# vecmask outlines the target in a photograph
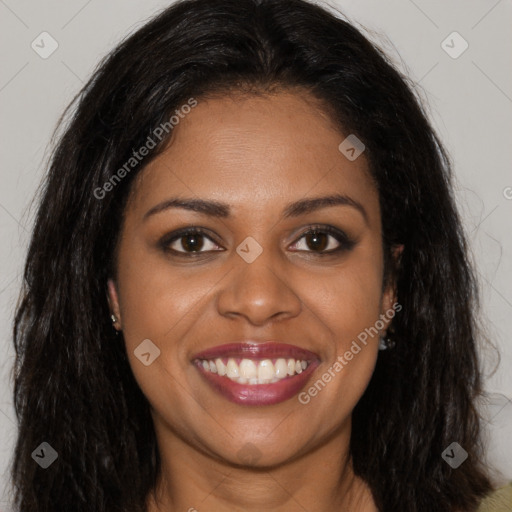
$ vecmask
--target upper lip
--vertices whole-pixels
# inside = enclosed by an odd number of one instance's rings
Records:
[[[229,343],[209,348],[196,354],[192,359],[210,359],[231,357],[238,358],[255,358],[262,359],[285,358],[293,358],[297,360],[311,360],[320,359],[317,354],[303,348],[294,345],[273,341],[260,342],[248,340],[248,341]]]

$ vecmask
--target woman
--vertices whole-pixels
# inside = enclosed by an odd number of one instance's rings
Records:
[[[17,353],[15,399],[20,426],[13,472],[19,510],[128,511],[325,511],[474,511],[491,488],[480,447],[479,419],[473,403],[481,391],[473,310],[478,296],[452,194],[448,158],[406,81],[356,28],[319,7],[300,0],[191,0],[173,5],[126,40],[109,55],[80,94],[52,159],[27,259],[25,281],[14,332]]]

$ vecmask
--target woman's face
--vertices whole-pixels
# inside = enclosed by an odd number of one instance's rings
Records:
[[[365,153],[341,152],[339,146],[350,133],[341,134],[306,94],[283,92],[268,96],[235,96],[200,101],[174,128],[173,142],[139,175],[128,204],[118,251],[117,282],[109,282],[109,301],[119,320],[134,376],[151,405],[159,445],[184,443],[198,452],[239,464],[274,465],[315,449],[334,435],[350,437],[350,415],[370,380],[378,352],[378,336],[364,338],[364,331],[376,325],[385,333],[380,316],[390,311],[394,300],[391,289],[383,290],[383,254],[378,193],[369,175]],[[171,201],[204,201],[196,210],[172,205]],[[200,229],[203,233],[174,236],[182,228]],[[314,200],[336,196],[340,201],[322,202]],[[318,232],[304,235],[314,227]]]

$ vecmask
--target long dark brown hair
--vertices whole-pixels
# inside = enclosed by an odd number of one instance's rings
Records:
[[[117,338],[110,324],[105,282],[115,272],[114,252],[127,199],[134,177],[163,149],[166,138],[139,164],[104,194],[93,193],[109,181],[153,132],[190,98],[242,89],[266,93],[276,86],[305,91],[324,103],[343,134],[355,134],[363,143],[380,196],[384,251],[389,265],[393,246],[404,244],[399,266],[395,270],[397,296],[403,310],[392,320],[396,347],[381,354],[368,389],[354,410],[351,450],[355,472],[367,482],[381,511],[431,512],[472,511],[490,486],[480,451],[479,419],[474,404],[481,388],[476,349],[475,309],[477,290],[451,188],[450,161],[408,79],[395,69],[386,56],[346,20],[303,0],[187,0],[172,5],[120,44],[103,61],[69,109],[45,179],[27,259],[22,293],[15,320],[15,407],[20,427],[12,465],[17,505],[20,511],[140,512],[158,474],[159,459],[148,403],[133,378],[121,334]],[[30,455],[41,442],[48,442],[58,453],[58,460],[46,470],[38,466]],[[440,455],[455,440],[470,456],[459,468],[453,470]]]

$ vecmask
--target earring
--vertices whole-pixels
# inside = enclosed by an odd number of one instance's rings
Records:
[[[395,348],[396,342],[388,336],[384,337],[380,337],[379,344],[379,350],[386,350]]]
[[[114,330],[116,336],[120,335],[119,334],[119,330],[117,329],[116,329],[115,325],[118,321],[117,317],[113,314],[111,314],[110,318],[111,318],[113,330]]]

